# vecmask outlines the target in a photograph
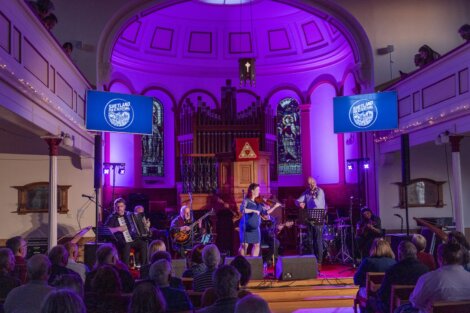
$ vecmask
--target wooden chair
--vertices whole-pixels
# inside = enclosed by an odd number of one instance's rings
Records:
[[[404,304],[409,303],[409,298],[411,294],[414,289],[415,285],[392,285],[391,289],[390,304],[390,312],[394,312],[395,309]]]
[[[367,273],[366,274],[366,296],[365,298],[359,295],[359,290],[358,292],[355,299],[354,300],[354,312],[357,313],[357,305],[361,308],[365,308],[366,307],[367,299],[371,296],[375,295],[376,293],[379,289],[383,281],[385,276],[385,272],[369,272]]]
[[[184,287],[185,287],[186,290],[192,290],[193,282],[193,278],[191,277],[182,277],[181,279]]]
[[[431,313],[468,313],[470,310],[470,300],[464,300],[460,301],[441,301],[435,302],[432,306]]]

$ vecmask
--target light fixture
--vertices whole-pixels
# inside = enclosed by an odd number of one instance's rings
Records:
[[[125,163],[121,163],[118,168],[118,174],[123,175],[125,174]]]
[[[368,160],[364,160],[363,167],[365,169],[369,169],[369,160],[367,159]]]
[[[347,164],[347,168],[349,171],[353,170],[354,166],[353,163],[352,163],[348,161]]]
[[[105,175],[109,175],[110,173],[110,168],[108,167],[103,167],[103,174]]]
[[[248,80],[250,86],[255,86],[255,58],[240,58],[239,61],[239,69],[240,85],[242,86],[246,86]]]
[[[346,160],[346,164],[347,170],[351,171],[352,170],[357,166],[358,172],[361,168],[365,170],[366,170],[370,168],[370,159],[368,158],[357,158],[355,159],[350,159]]]
[[[109,175],[112,169],[113,173],[114,175],[117,169],[118,174],[123,175],[125,174],[125,163],[116,163],[104,162],[103,165],[103,174],[105,175]]]

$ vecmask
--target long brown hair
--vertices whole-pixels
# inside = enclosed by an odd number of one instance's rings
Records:
[[[251,198],[253,194],[254,188],[255,190],[258,186],[259,188],[259,184],[255,183],[251,183],[248,188],[248,189],[247,193],[246,198],[252,199]]]

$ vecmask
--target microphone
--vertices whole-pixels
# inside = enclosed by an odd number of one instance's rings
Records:
[[[94,199],[94,197],[89,195],[84,194],[80,195],[85,198],[88,198],[90,200]]]

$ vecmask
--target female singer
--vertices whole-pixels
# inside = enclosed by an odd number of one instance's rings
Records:
[[[259,196],[260,189],[259,184],[253,183],[248,187],[247,194],[242,203],[239,211],[243,214],[239,224],[240,236],[240,243],[239,254],[245,256],[249,245],[252,243],[251,256],[258,256],[260,251],[260,241],[261,237],[260,232],[260,215],[269,214],[281,204],[277,203],[272,207],[270,207],[263,202],[257,201],[256,200]]]

